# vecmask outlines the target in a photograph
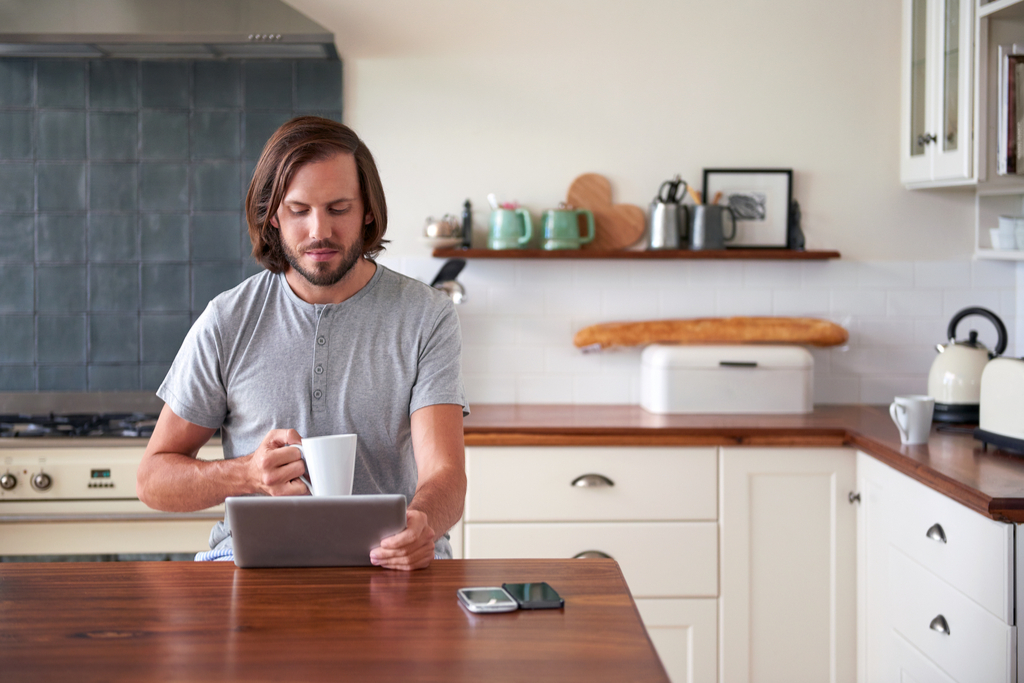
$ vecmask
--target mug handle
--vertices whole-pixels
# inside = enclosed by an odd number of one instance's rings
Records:
[[[577,223],[577,233],[578,231],[578,217],[581,213],[585,215],[587,220],[587,237],[580,237],[580,245],[587,244],[593,241],[595,237],[595,223],[593,215],[591,211],[586,209],[579,209],[576,211]]]
[[[897,413],[902,411],[903,415],[906,415],[906,407],[900,404],[893,402],[890,406],[890,415],[900,434],[901,438],[901,442],[905,441],[909,439],[909,434],[906,428],[902,424]]]
[[[732,232],[728,237],[723,237],[723,241],[730,241],[736,237],[737,229],[737,221],[734,210],[730,207],[726,206],[728,207],[724,207],[731,217],[732,227]]]
[[[524,235],[518,239],[518,245],[526,245],[530,240],[532,236],[532,224],[529,212],[525,209],[519,208],[515,212],[522,216],[524,225]]]
[[[303,447],[301,444],[287,444],[288,447],[293,447],[299,450],[300,454],[300,457],[303,461],[305,466],[305,455]],[[303,482],[307,487],[311,495],[313,494],[313,488],[311,483],[307,476],[301,476],[300,474],[299,480]],[[306,471],[308,475],[308,466]]]

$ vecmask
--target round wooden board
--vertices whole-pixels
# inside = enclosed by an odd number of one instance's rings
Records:
[[[576,208],[588,209],[593,213],[595,221],[595,239],[590,243],[583,246],[584,249],[607,250],[625,249],[639,241],[643,236],[646,225],[646,218],[643,208],[628,204],[613,204],[610,181],[600,174],[588,173],[577,177],[570,186],[567,196],[567,203]]]

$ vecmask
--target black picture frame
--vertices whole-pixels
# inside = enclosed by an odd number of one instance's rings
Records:
[[[732,208],[736,217],[736,236],[725,244],[726,248],[786,248],[792,211],[793,169],[775,168],[704,168],[703,173],[704,202],[712,203],[721,191],[718,203]]]

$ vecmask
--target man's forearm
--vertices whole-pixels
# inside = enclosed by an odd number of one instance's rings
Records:
[[[141,500],[151,508],[169,512],[189,512],[201,510],[223,503],[227,496],[248,493],[245,472],[247,456],[230,460],[205,461],[182,454],[165,452],[150,454],[140,467],[138,493]]]
[[[466,478],[464,469],[453,467],[437,470],[428,480],[420,482],[409,508],[425,513],[429,523],[434,532],[435,541],[455,525],[462,516],[466,491]]]

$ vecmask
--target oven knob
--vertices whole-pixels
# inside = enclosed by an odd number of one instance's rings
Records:
[[[38,491],[44,491],[50,488],[52,484],[51,477],[47,474],[41,472],[33,475],[31,482],[32,487]]]
[[[12,473],[6,473],[0,476],[0,488],[6,490],[10,490],[14,488],[17,484],[17,478]]]

